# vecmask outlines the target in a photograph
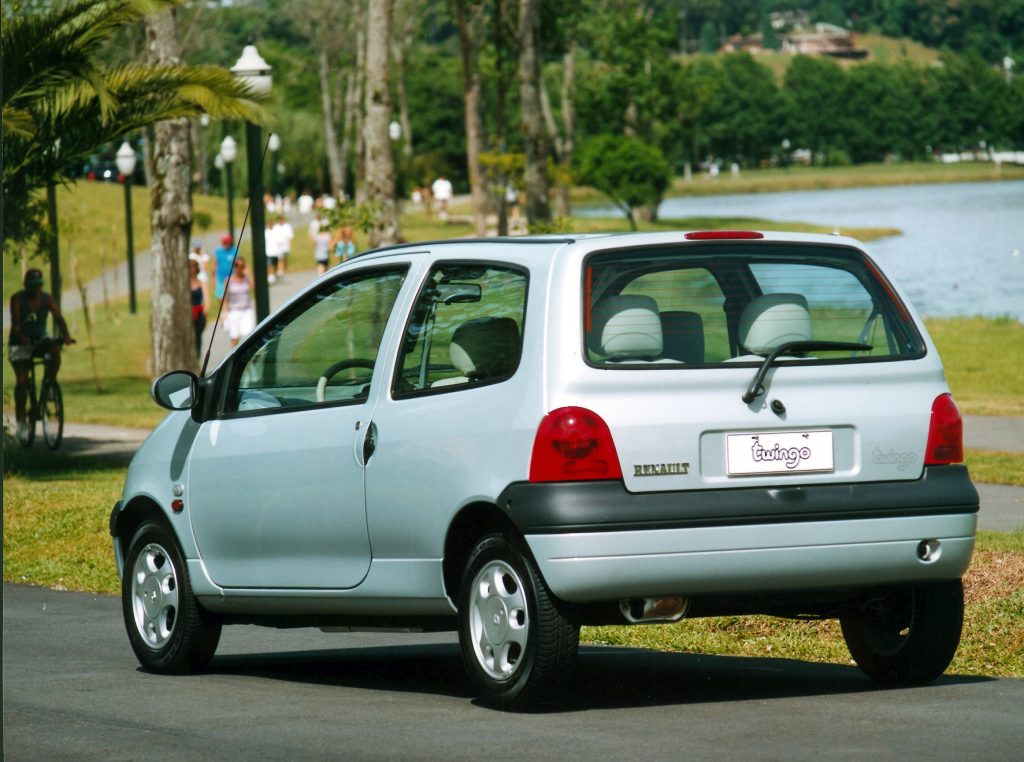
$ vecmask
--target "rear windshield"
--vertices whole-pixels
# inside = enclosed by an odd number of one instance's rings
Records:
[[[855,362],[906,359],[923,355],[924,343],[901,302],[865,255],[851,248],[782,244],[711,244],[607,251],[590,256],[584,266],[584,337],[587,362],[600,367],[634,367],[705,366],[726,363],[758,362],[785,343],[814,341],[817,346],[801,351],[785,350],[785,360],[812,362]],[[859,344],[858,349],[829,347],[828,342]]]

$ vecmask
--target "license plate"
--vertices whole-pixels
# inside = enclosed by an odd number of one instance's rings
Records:
[[[834,470],[833,443],[833,432],[829,430],[735,434],[727,434],[727,462],[729,475],[777,474],[790,473],[829,472]]]

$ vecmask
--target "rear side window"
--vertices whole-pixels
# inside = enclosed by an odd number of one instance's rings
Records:
[[[922,355],[924,345],[908,314],[873,264],[857,250],[838,247],[743,243],[615,251],[591,255],[584,265],[584,342],[588,363],[602,367],[710,366],[725,363],[758,362],[783,343],[801,341],[857,343],[871,348],[857,350],[823,348],[787,357],[792,360],[845,362],[904,359]]]
[[[520,270],[501,265],[442,263],[433,269],[418,297],[406,329],[393,392],[395,398],[458,390],[505,380],[514,374],[519,364],[526,304],[527,275]]]

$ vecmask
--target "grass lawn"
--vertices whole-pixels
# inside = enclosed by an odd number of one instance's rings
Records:
[[[29,459],[24,451],[5,449],[4,508],[4,580],[116,595],[120,591],[107,526],[110,508],[119,497],[125,473],[102,459],[85,459],[35,450]],[[1024,532],[1012,533],[980,533],[975,558],[965,580],[968,602],[963,642],[950,673],[1024,677]],[[792,622],[763,617],[723,617],[685,621],[677,625],[583,628],[583,641],[662,650],[752,656],[775,656],[845,664],[850,661],[836,622]]]
[[[829,189],[879,186],[1024,179],[1024,166],[1003,165],[998,173],[992,163],[970,162],[952,164],[921,163],[867,164],[845,167],[819,167],[791,166],[785,169],[779,168],[744,170],[737,179],[727,173],[713,180],[705,174],[697,175],[689,182],[680,176],[673,179],[668,196],[694,196]],[[601,198],[598,194],[586,196],[592,201]]]
[[[992,533],[980,532],[972,564],[965,577],[966,606],[963,639],[948,673],[1024,677],[1024,533]],[[761,617],[717,617],[704,619],[685,620],[679,624],[632,627],[586,627],[581,635],[586,642],[644,648],[667,651],[764,657],[774,656],[812,661],[847,664],[852,663],[836,620],[795,621]]]

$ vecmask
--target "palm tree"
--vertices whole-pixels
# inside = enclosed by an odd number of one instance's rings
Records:
[[[264,121],[265,114],[254,95],[225,68],[210,66],[128,64],[108,67],[101,58],[102,47],[121,27],[138,21],[155,8],[174,6],[178,0],[78,0],[67,4],[48,6],[38,12],[14,4],[0,34],[0,70],[2,74],[3,240],[25,241],[39,236],[42,207],[34,191],[49,184],[71,180],[71,171],[102,145],[121,139],[125,134],[163,120],[207,114],[214,117]]]

